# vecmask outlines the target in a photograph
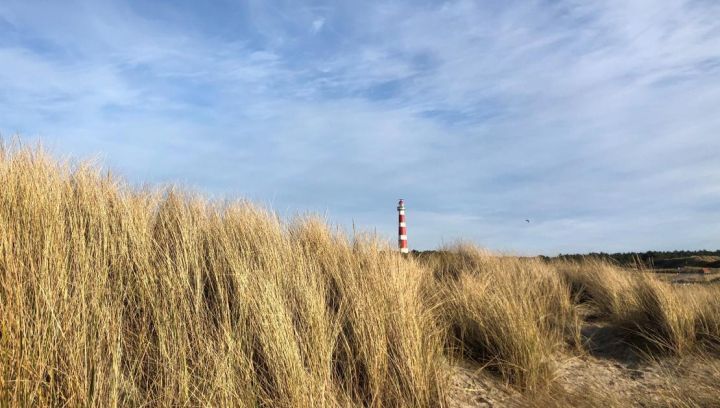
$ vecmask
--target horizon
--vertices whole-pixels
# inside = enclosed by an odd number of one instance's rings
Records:
[[[392,242],[397,239],[397,197],[406,198],[409,249],[432,250],[461,239],[498,252],[532,255],[666,251],[720,248],[720,27],[720,3],[690,0],[625,2],[428,2],[217,2],[200,5],[189,2],[68,2],[61,4],[9,1],[0,5],[0,135],[40,141],[53,152],[79,159],[93,157],[131,183],[177,184],[217,199],[250,199],[285,216],[313,212],[350,232],[353,224]]]

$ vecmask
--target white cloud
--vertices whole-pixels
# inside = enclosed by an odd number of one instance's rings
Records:
[[[0,47],[0,131],[40,134],[68,153],[105,152],[109,162],[136,180],[183,181],[216,193],[240,193],[290,210],[319,209],[342,223],[359,218],[391,236],[394,200],[400,195],[408,199],[409,215],[416,213],[412,243],[425,248],[466,236],[491,247],[522,252],[720,246],[707,219],[720,209],[720,164],[720,117],[720,4],[685,0],[627,2],[621,1],[493,4],[454,0],[443,5],[351,2],[292,7],[272,2],[251,2],[236,28],[248,30],[235,38],[231,29],[210,32],[200,23],[214,20],[203,9],[189,10],[180,22],[111,2],[36,7],[23,2],[0,4],[0,16],[14,32]],[[531,217],[533,226],[517,222]]]
[[[325,23],[325,19],[321,17],[317,17],[319,18],[314,19],[312,23],[312,32],[314,33],[318,33],[323,27]]]

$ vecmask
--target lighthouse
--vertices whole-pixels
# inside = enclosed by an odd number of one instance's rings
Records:
[[[399,227],[398,231],[399,235],[398,243],[400,252],[406,255],[409,251],[408,247],[407,234],[407,229],[405,215],[405,209],[404,200],[400,199],[397,207],[399,219]]]

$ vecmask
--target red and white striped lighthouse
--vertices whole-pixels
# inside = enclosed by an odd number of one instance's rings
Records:
[[[404,200],[400,198],[397,209],[399,216],[399,238],[398,243],[400,252],[405,254],[409,252],[408,246],[407,235],[407,230],[405,216],[405,209]]]

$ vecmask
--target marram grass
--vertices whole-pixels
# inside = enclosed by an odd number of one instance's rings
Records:
[[[540,392],[554,381],[557,357],[582,349],[580,305],[590,304],[603,318],[661,352],[683,355],[699,350],[715,352],[720,344],[720,299],[718,287],[677,288],[640,273],[630,273],[602,263],[549,263],[536,259],[494,256],[471,246],[456,246],[429,258],[400,257],[390,246],[363,234],[349,238],[313,216],[282,220],[270,211],[246,202],[218,203],[172,188],[161,190],[133,188],[89,165],[56,161],[40,148],[0,144],[0,406],[122,406],[425,407],[446,406],[452,395],[449,365],[470,358],[521,391]]]
[[[3,148],[0,159],[0,405],[83,406],[197,405],[210,406],[428,406],[444,404],[441,336],[419,294],[425,270],[409,260],[400,262],[391,250],[369,239],[348,240],[316,219],[304,218],[285,223],[269,212],[244,202],[220,205],[176,191],[137,191],[84,165],[72,166],[51,160],[41,149]]]

